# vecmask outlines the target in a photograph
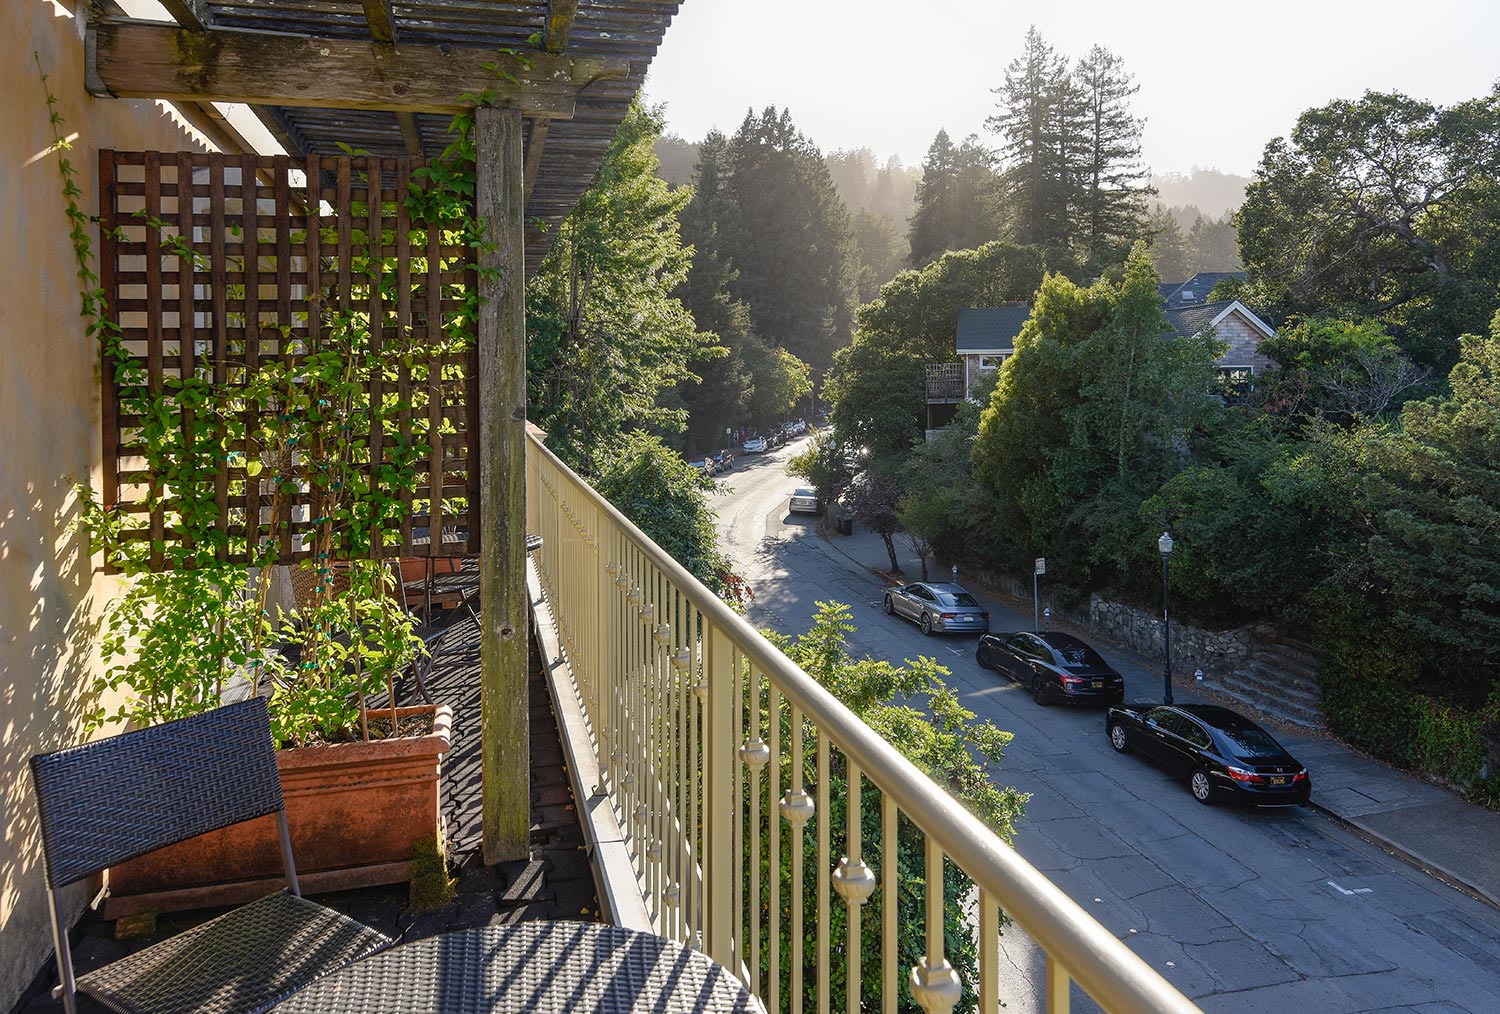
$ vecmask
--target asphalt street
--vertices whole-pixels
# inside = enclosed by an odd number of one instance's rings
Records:
[[[1020,687],[974,664],[975,637],[924,637],[914,625],[881,613],[882,581],[830,545],[818,532],[816,517],[787,513],[789,493],[802,482],[785,474],[784,463],[805,441],[769,453],[741,458],[714,499],[724,548],[756,595],[747,612],[755,624],[794,634],[807,628],[817,600],[842,600],[853,609],[855,653],[897,661],[927,655],[943,662],[968,709],[1015,735],[1001,770],[1002,780],[1031,795],[1014,843],[1020,852],[1176,986],[1213,1014],[1440,1011],[1485,1014],[1500,1011],[1500,912],[1387,853],[1307,808],[1249,810],[1198,804],[1183,786],[1136,756],[1116,756],[1106,742],[1101,711],[1037,706]],[[1008,1011],[1039,1011],[1042,955],[1012,926],[1002,942],[1013,971],[1002,981]],[[1160,675],[1111,658],[1126,676],[1126,700],[1160,696]],[[990,601],[992,630],[1028,629],[1032,618]],[[1099,1009],[1074,986],[1074,1011]]]

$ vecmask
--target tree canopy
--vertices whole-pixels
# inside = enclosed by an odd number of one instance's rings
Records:
[[[1126,577],[1145,536],[1136,518],[1141,502],[1185,464],[1191,437],[1219,408],[1213,396],[1216,344],[1210,336],[1164,339],[1169,332],[1157,291],[1158,281],[1144,244],[1135,246],[1119,287],[1103,280],[1084,290],[1055,274],[1046,279],[982,417],[974,450],[975,474],[996,499],[996,524],[1009,534],[1014,560],[1040,554],[1062,558],[1065,575],[1106,582]]]
[[[527,288],[529,401],[531,417],[547,430],[554,445],[571,462],[589,471],[601,449],[630,427],[655,426],[674,431],[685,424],[685,412],[663,405],[660,397],[690,376],[690,364],[720,353],[711,334],[703,333],[673,292],[687,277],[692,254],[681,243],[677,217],[692,192],[672,192],[658,176],[653,144],[661,129],[659,114],[634,103],[626,115],[593,184],[559,228],[555,243]]]
[[[1269,142],[1236,219],[1241,250],[1252,284],[1251,298],[1278,317],[1296,313],[1376,317],[1389,325],[1403,349],[1420,365],[1446,371],[1458,357],[1457,335],[1481,331],[1500,301],[1500,127],[1500,87],[1488,95],[1445,107],[1397,93],[1368,92],[1358,100],[1338,100],[1303,113],[1289,136]]]

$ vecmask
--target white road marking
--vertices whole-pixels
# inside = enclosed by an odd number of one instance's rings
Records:
[[[1330,879],[1326,883],[1341,894],[1347,896],[1352,896],[1358,894],[1373,893],[1373,889],[1368,887],[1364,888],[1346,889]]]

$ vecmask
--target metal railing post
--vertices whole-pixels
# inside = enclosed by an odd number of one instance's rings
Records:
[[[733,653],[730,640],[718,626],[710,623],[706,631],[705,674],[708,690],[705,706],[708,712],[707,739],[704,749],[705,778],[703,816],[706,827],[707,847],[701,861],[705,869],[707,937],[705,943],[708,956],[726,967],[734,967],[733,885],[737,879],[731,856],[731,838],[734,818],[738,810],[732,791],[733,766],[737,763],[736,745],[732,740],[733,714]]]

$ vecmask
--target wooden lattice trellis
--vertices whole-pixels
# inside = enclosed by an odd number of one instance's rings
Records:
[[[379,533],[372,556],[477,554],[479,504],[477,354],[473,337],[476,276],[460,222],[415,222],[405,199],[420,161],[372,157],[305,157],[102,151],[100,276],[110,320],[118,327],[127,371],[106,356],[104,392],[104,497],[122,515],[123,540],[144,545],[153,571],[184,565],[194,547],[182,511],[210,508],[213,558],[239,562],[272,556],[283,564],[309,556],[331,495],[307,478],[318,465],[318,446],[297,447],[281,462],[268,462],[264,436],[276,410],[242,394],[263,367],[354,346],[368,368],[368,429],[351,461],[366,482],[382,483],[401,500],[401,517]],[[149,420],[130,409],[144,402],[117,382],[133,369],[170,426],[185,433],[183,462],[147,460]],[[212,441],[202,440],[204,409],[172,404],[185,376],[210,385],[217,405]]]

